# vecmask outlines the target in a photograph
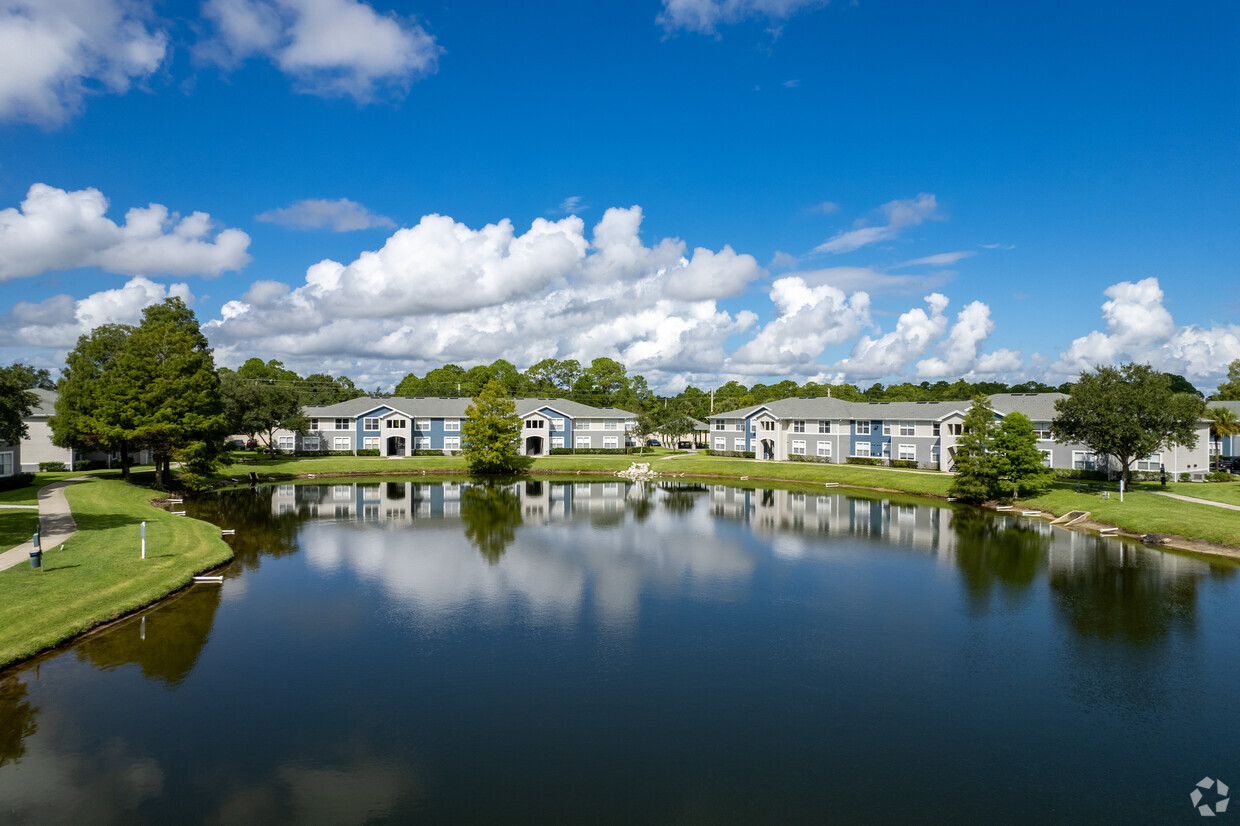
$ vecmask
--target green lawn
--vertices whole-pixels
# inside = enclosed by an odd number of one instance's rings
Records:
[[[1073,510],[1091,511],[1091,520],[1119,527],[1124,530],[1140,534],[1149,533],[1172,534],[1240,547],[1240,513],[1206,505],[1184,502],[1141,490],[1127,491],[1121,504],[1117,493],[1112,493],[1108,499],[1102,499],[1099,493],[1076,493],[1073,486],[1059,486],[1044,495],[1017,503],[1017,508],[1021,505],[1033,506],[1061,515]],[[1207,486],[1199,484],[1193,487],[1201,488]]]
[[[6,551],[23,543],[29,541],[39,526],[38,511],[34,509],[7,509],[0,509],[0,552]]]
[[[221,538],[217,526],[172,515],[148,505],[156,492],[112,479],[95,479],[69,487],[65,492],[79,529],[63,548],[45,549],[42,572],[23,564],[0,573],[0,666],[28,657],[105,622],[120,617],[169,594],[189,582],[193,574],[221,565],[232,557],[232,551]],[[147,521],[147,560],[140,560],[139,522]]]

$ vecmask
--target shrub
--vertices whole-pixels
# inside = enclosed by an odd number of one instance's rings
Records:
[[[1191,482],[1191,475],[1187,472],[1183,472],[1179,474],[1179,482]]]
[[[637,454],[639,449],[635,447],[626,447],[622,448],[551,448],[548,455],[614,455]]]
[[[757,457],[755,451],[734,451],[707,449],[706,455],[733,458],[742,458],[753,459]]]
[[[850,456],[846,458],[848,464],[874,466],[879,466],[882,462],[881,458],[875,457]]]
[[[889,463],[890,467],[895,468],[916,469],[918,466],[918,462],[914,460],[891,459]]]
[[[370,449],[360,449],[356,451],[356,456],[371,456],[376,457],[380,455],[380,452],[378,448],[372,448]]]
[[[799,462],[830,464],[831,461],[830,457],[826,457],[806,454],[792,454],[788,457],[790,461]]]
[[[28,486],[33,482],[34,476],[32,473],[19,473],[14,475],[6,477],[0,477],[0,490],[9,490]]]
[[[1205,477],[1206,481],[1213,482],[1229,482],[1234,481],[1233,475],[1226,471],[1215,471],[1210,473]]]
[[[89,460],[78,461],[75,465],[75,469],[83,471],[88,470],[94,467],[94,463]]]
[[[66,470],[65,462],[59,461],[39,462],[39,472],[59,472]]]

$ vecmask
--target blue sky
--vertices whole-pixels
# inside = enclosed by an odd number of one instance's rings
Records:
[[[464,365],[506,358],[523,368],[542,358],[619,358],[661,390],[786,378],[859,382],[980,378],[1063,380],[1094,364],[1146,360],[1211,390],[1240,352],[1239,114],[1240,11],[1233,2],[1041,4],[728,0],[434,4],[347,0],[39,0],[0,0],[0,359],[57,367],[78,336],[100,323],[136,321],[143,306],[173,293],[191,301],[224,366],[255,356],[280,359],[303,374],[326,369],[374,387],[449,361]]]

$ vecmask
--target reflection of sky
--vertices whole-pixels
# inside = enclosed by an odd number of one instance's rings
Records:
[[[705,599],[727,598],[731,587],[745,584],[755,568],[755,559],[741,537],[715,521],[704,507],[679,516],[655,511],[642,523],[627,518],[626,530],[599,530],[586,518],[563,522],[517,526],[514,540],[494,565],[484,558],[464,535],[462,521],[425,519],[360,530],[354,525],[326,521],[307,524],[300,539],[308,564],[325,574],[345,566],[364,579],[376,582],[396,602],[432,622],[466,606],[483,612],[485,620],[499,621],[511,607],[521,607],[534,622],[550,625],[575,624],[587,605],[604,624],[627,627],[635,621],[642,592],[677,593]]]

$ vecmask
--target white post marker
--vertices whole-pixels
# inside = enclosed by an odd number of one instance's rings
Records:
[[[1122,477],[1119,482],[1119,486],[1120,502],[1123,503],[1124,487],[1124,481]]]
[[[141,558],[145,560],[146,534],[146,522],[144,521],[140,525],[141,545]]]

